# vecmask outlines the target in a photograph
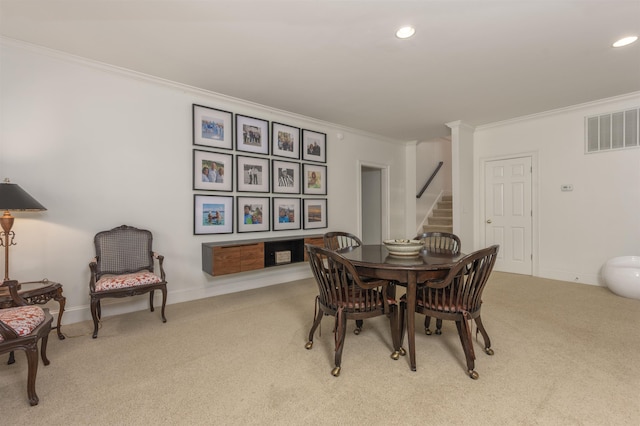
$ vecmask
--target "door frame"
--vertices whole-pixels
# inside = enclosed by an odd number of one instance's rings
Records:
[[[538,151],[528,151],[526,152],[489,157],[484,157],[479,159],[479,169],[478,205],[476,225],[478,232],[478,240],[481,247],[486,247],[486,242],[485,211],[485,206],[486,194],[485,189],[486,178],[485,174],[486,170],[486,164],[493,161],[506,160],[527,157],[531,159],[532,174],[531,179],[531,207],[532,211],[531,230],[532,245],[531,249],[532,257],[532,276],[539,276],[539,216],[538,205],[539,207],[538,155]]]
[[[357,228],[361,239],[363,235],[362,188],[362,176],[363,168],[371,168],[380,170],[381,176],[381,192],[380,196],[381,202],[381,236],[383,240],[389,238],[390,220],[389,208],[390,204],[390,197],[389,166],[387,165],[357,160],[357,183],[356,205],[357,211]]]

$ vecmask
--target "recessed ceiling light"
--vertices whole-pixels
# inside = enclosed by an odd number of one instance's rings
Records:
[[[414,35],[416,30],[412,27],[410,26],[406,26],[401,28],[396,32],[396,37],[403,39],[409,38]]]
[[[631,37],[626,37],[619,40],[612,44],[613,47],[622,47],[630,44],[633,43],[638,40],[638,36],[629,36]]]

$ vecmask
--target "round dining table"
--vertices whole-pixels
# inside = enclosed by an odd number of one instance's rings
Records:
[[[382,245],[364,245],[356,247],[349,247],[337,251],[352,263],[360,276],[392,281],[407,288],[406,292],[407,308],[407,332],[411,370],[416,371],[415,338],[415,319],[416,293],[417,285],[426,281],[443,278],[458,261],[466,255],[462,253],[453,253],[447,250],[435,251],[422,250],[417,256],[391,256],[386,247]],[[394,359],[397,359],[397,352],[404,353],[403,348],[396,348]]]

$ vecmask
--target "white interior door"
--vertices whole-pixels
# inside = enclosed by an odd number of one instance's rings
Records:
[[[531,275],[532,271],[532,161],[530,156],[485,162],[485,245],[499,244],[500,248],[494,269],[501,271]]]

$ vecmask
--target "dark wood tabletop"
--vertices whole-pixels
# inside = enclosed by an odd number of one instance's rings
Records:
[[[402,285],[407,287],[407,310],[414,313],[416,301],[416,288],[418,283],[445,276],[450,268],[466,255],[462,253],[453,254],[447,251],[428,251],[424,250],[417,256],[391,256],[384,245],[365,245],[357,247],[350,247],[337,251],[350,260],[361,276],[395,281]],[[411,370],[416,371],[415,344],[415,315],[408,314],[407,319],[407,331],[410,359]]]

